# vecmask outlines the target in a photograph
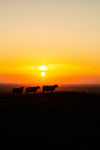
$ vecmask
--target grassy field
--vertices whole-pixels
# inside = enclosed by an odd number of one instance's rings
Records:
[[[86,140],[88,144],[88,138],[95,139],[99,140],[100,132],[100,96],[97,95],[72,92],[55,92],[53,93],[40,94],[32,95],[1,95],[0,98],[0,134],[8,137],[10,136],[15,137],[20,136],[25,137],[32,136],[35,140],[36,141],[42,141],[42,140],[49,144],[66,143],[72,143],[78,140],[77,142],[82,142],[81,140],[83,137],[86,143]]]

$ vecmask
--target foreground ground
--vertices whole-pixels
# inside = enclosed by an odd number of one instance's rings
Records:
[[[95,138],[97,142],[98,140],[99,142],[100,130],[100,96],[86,94],[82,93],[66,92],[59,92],[55,93],[38,94],[34,95],[1,95],[0,98],[0,133],[1,135],[17,137],[15,136],[24,136],[22,137],[32,136],[35,140],[36,141],[44,141],[49,144],[65,143],[69,143],[69,144],[73,143],[76,144],[76,140],[79,143],[89,143],[89,139],[91,139],[91,143]],[[84,141],[82,140],[84,137]]]

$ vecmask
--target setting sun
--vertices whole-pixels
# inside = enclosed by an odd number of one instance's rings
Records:
[[[41,76],[45,76],[45,72],[41,72]]]

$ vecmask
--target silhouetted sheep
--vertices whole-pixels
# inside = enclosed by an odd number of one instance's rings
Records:
[[[27,87],[26,90],[26,94],[28,94],[28,92],[33,92],[35,94],[38,89],[40,89],[40,87],[38,86],[34,87]]]
[[[13,88],[12,92],[16,94],[21,94],[24,88],[25,87],[21,87],[19,88]]]
[[[58,85],[55,85],[51,86],[45,86],[41,87],[43,88],[43,93],[46,91],[51,91],[52,92],[56,89],[54,88],[58,88]]]

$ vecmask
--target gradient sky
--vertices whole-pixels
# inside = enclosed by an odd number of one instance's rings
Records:
[[[0,3],[0,82],[3,83],[11,83],[9,82],[22,83],[34,82],[51,83],[85,83],[100,83],[100,0],[2,0]],[[48,70],[46,72],[46,77],[40,77],[40,71],[34,68],[43,65],[48,66]]]

